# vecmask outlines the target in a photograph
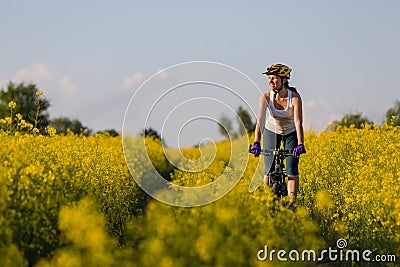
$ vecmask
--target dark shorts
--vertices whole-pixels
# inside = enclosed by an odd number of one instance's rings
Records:
[[[283,142],[285,150],[293,150],[298,144],[297,135],[296,131],[286,135],[280,135],[266,129],[264,129],[263,136],[263,149],[270,149],[279,148],[282,140]],[[287,175],[293,176],[294,175],[298,175],[298,165],[299,159],[293,158],[291,155],[286,158],[286,171]],[[265,167],[264,174],[267,175],[271,170],[272,172],[275,166],[268,167],[269,165],[273,165],[271,161],[272,159],[268,156],[264,156]]]

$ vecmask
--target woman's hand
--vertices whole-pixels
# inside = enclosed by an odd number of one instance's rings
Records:
[[[251,148],[250,153],[254,154],[255,157],[258,157],[260,155],[261,151],[260,143],[258,142],[254,142],[253,146]]]
[[[292,156],[295,158],[299,158],[300,155],[307,152],[306,151],[306,150],[303,144],[301,144],[297,146],[293,149]]]

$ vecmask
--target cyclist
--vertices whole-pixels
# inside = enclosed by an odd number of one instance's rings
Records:
[[[284,143],[284,149],[293,150],[293,155],[286,158],[286,170],[288,177],[288,193],[290,201],[289,208],[295,212],[295,205],[299,183],[298,163],[300,154],[305,153],[304,141],[303,122],[302,101],[300,95],[294,87],[290,87],[288,82],[292,69],[282,64],[274,64],[266,68],[264,74],[268,76],[268,84],[271,90],[264,93],[260,98],[258,109],[258,114],[254,142],[251,152],[257,158],[260,154],[261,150],[260,141],[262,136],[262,148],[269,149],[279,148],[281,141]],[[264,174],[264,182],[266,182],[267,176],[271,169],[265,169]],[[266,168],[268,168],[267,158],[265,156]],[[269,116],[266,116],[268,111]]]

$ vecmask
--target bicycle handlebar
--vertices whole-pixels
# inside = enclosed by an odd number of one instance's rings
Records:
[[[283,150],[279,148],[280,149],[261,149],[261,154],[266,155],[264,156],[277,155],[281,155],[286,157],[288,156],[292,156],[292,154],[293,150]],[[251,153],[252,145],[250,144],[248,152]]]

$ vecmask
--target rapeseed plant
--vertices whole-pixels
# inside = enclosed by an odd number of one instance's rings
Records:
[[[368,249],[378,253],[400,254],[400,221],[398,196],[400,192],[400,157],[396,156],[400,148],[400,129],[387,124],[381,126],[367,125],[362,129],[342,128],[317,134],[312,132],[306,134],[307,153],[300,157],[300,189],[296,215],[283,208],[272,212],[272,197],[260,188],[251,194],[247,191],[258,165],[263,163],[262,159],[253,157],[245,151],[232,153],[235,141],[227,141],[203,147],[176,151],[170,148],[164,150],[161,142],[150,138],[127,138],[124,142],[128,147],[136,142],[145,142],[146,151],[129,150],[124,154],[120,139],[100,134],[88,137],[71,133],[61,136],[49,127],[48,135],[34,134],[35,125],[28,125],[22,116],[13,112],[18,103],[9,102],[10,116],[0,119],[0,141],[3,145],[0,149],[0,214],[1,233],[5,237],[0,246],[0,263],[14,262],[19,266],[35,265],[40,266],[119,266],[291,266],[293,262],[259,262],[256,253],[266,245],[273,249],[319,250],[335,245],[338,238],[346,238],[350,249]],[[241,179],[229,193],[213,203],[195,208],[180,208],[153,201],[141,190],[129,172],[127,162],[135,166],[136,174],[144,182],[152,172],[148,168],[153,167],[174,184],[188,186],[202,186],[214,181],[224,172],[229,176],[242,175]],[[245,161],[245,170],[238,168]],[[304,266],[314,265],[304,262]]]

